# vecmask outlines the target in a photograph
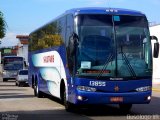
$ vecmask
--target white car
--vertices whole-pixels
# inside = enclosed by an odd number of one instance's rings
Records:
[[[28,70],[19,70],[17,75],[16,82],[16,86],[21,86],[23,83],[23,85],[28,84]]]

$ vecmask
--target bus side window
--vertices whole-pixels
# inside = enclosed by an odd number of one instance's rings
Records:
[[[66,35],[66,42],[67,54],[67,58],[69,70],[71,75],[73,75],[73,69],[74,63],[73,65],[74,61],[74,57],[71,52],[71,48],[74,47],[72,45],[74,44],[71,44],[73,35],[73,33],[74,29],[73,31],[74,27],[73,29],[74,24],[73,26],[74,21],[73,20],[73,16],[71,15],[67,15],[67,20]]]

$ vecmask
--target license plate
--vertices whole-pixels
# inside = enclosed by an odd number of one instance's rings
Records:
[[[111,97],[110,100],[112,102],[123,102],[123,97]]]

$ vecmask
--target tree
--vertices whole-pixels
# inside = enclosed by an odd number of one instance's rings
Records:
[[[4,37],[5,35],[6,29],[6,25],[5,21],[3,17],[3,14],[0,10],[0,39]]]

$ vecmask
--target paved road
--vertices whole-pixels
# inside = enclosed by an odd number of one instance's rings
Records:
[[[130,113],[126,115],[121,113],[121,111],[115,106],[98,106],[93,108],[87,109],[82,109],[73,113],[66,112],[63,106],[64,105],[61,105],[60,101],[54,98],[38,98],[34,97],[33,92],[33,90],[29,87],[19,87],[15,86],[15,82],[13,81],[6,82],[4,83],[0,77],[0,120],[52,120],[82,120],[116,120],[114,119],[123,120],[131,120],[136,119],[140,120],[141,117],[144,120],[146,120],[143,118],[148,118],[148,120],[152,119],[157,120],[155,119],[160,120],[160,92],[153,92],[152,102],[148,105],[135,105]]]

